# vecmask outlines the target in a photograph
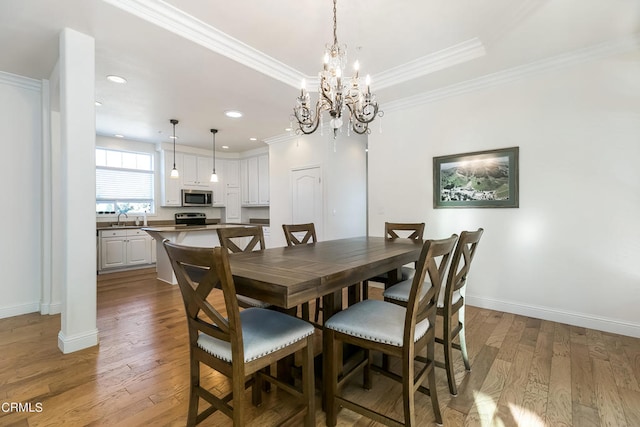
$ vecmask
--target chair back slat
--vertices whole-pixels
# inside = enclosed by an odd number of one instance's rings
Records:
[[[423,237],[425,227],[425,223],[397,223],[385,222],[385,232],[387,237],[392,238],[397,238],[422,239]]]
[[[473,260],[481,237],[484,231],[481,227],[476,232],[465,231],[461,232],[451,263],[444,289],[445,295],[444,300],[445,304],[451,304],[452,298],[454,293],[464,287],[468,276],[471,264]]]
[[[242,335],[238,305],[235,288],[228,261],[228,251],[223,248],[207,248],[183,246],[164,240],[164,245],[172,265],[180,289],[188,319],[189,333],[191,344],[195,345],[200,331],[224,341],[230,342],[232,349],[236,349],[238,356],[243,358]],[[226,318],[206,300],[213,288],[221,288],[225,302]]]
[[[314,243],[317,242],[315,227],[313,223],[306,223],[304,224],[284,224],[282,225],[284,233],[288,246],[292,246],[302,244]]]
[[[404,332],[404,342],[414,343],[415,325],[428,318],[431,324],[435,325],[436,310],[439,291],[458,237],[454,233],[451,237],[439,240],[427,240],[423,245],[416,267],[416,272],[412,284],[407,307]],[[428,278],[426,285],[431,286],[424,297],[420,298],[427,274]]]
[[[234,253],[265,249],[265,242],[262,226],[251,226],[249,227],[238,227],[218,228],[217,231],[220,243],[221,246]]]

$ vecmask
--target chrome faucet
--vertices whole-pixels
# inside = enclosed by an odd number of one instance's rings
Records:
[[[123,215],[126,217],[124,218],[128,218],[128,215],[126,213],[122,212],[118,214],[117,221],[117,225],[120,226],[121,224],[120,220],[120,216]]]

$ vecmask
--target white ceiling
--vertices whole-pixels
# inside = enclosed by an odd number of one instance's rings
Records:
[[[48,79],[58,57],[58,34],[65,26],[96,38],[96,99],[104,104],[96,109],[96,131],[102,135],[122,134],[129,139],[151,142],[169,142],[171,117],[181,120],[176,129],[179,144],[210,148],[212,127],[220,129],[216,137],[217,146],[225,144],[234,152],[263,146],[263,140],[284,134],[302,77],[313,78],[320,69],[325,44],[332,41],[332,0],[237,0],[229,2],[193,0],[1,0],[0,5],[0,70],[37,79]],[[383,109],[399,105],[416,95],[424,99],[489,78],[524,69],[534,69],[591,55],[637,49],[640,29],[640,0],[339,0],[338,5],[338,40],[348,47],[349,63],[359,58],[362,73],[372,74],[372,87]],[[127,85],[115,85],[104,78],[110,74],[125,76]],[[223,113],[232,108],[244,112],[242,119],[228,119]]]

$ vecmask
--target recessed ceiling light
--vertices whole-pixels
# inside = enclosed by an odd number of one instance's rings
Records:
[[[102,103],[98,101],[95,101],[95,106],[102,106]]]
[[[225,145],[221,146],[222,149],[229,149],[229,146]]]
[[[287,133],[288,132],[292,131],[292,128],[286,128],[284,129]]]
[[[251,141],[257,141],[257,138],[253,137],[249,138]]]
[[[123,84],[127,82],[128,81],[124,78],[120,76],[114,75],[108,75],[107,78],[107,80],[111,81],[111,82]]]
[[[227,117],[234,118],[239,118],[243,116],[243,115],[240,111],[234,110],[229,110],[224,112]]]
[[[120,134],[115,134],[114,136],[117,138],[124,138],[124,136]]]

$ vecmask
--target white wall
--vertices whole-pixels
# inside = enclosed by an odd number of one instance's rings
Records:
[[[42,241],[41,218],[42,168],[41,85],[39,81],[0,72],[0,126],[4,135],[0,138],[2,150],[2,167],[5,183],[2,187],[2,207],[0,211],[0,223],[4,225],[0,247],[0,269],[2,276],[0,283],[0,318],[38,311],[41,289],[42,262],[41,253]]]
[[[640,266],[640,228],[637,223],[640,204],[640,86],[640,62],[635,55],[623,55],[529,77],[515,82],[385,114],[384,134],[373,133],[369,139],[370,235],[383,235],[384,221],[425,221],[427,238],[442,238],[465,229],[486,228],[471,274],[467,294],[469,304],[640,337]],[[520,146],[520,209],[432,209],[432,158],[436,156],[499,148]]]
[[[282,142],[274,142],[269,145],[270,173],[270,210],[271,242],[272,246],[285,246],[286,242],[280,225],[292,222],[291,173],[293,169],[320,165],[323,185],[323,223],[318,232],[318,240],[327,240],[366,234],[366,137],[352,134],[349,138],[344,134],[339,134],[335,142],[331,132],[325,132],[323,137],[319,131],[311,135],[295,137]]]

